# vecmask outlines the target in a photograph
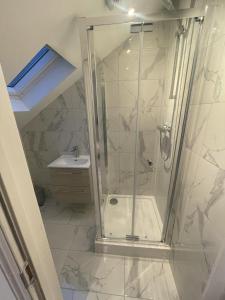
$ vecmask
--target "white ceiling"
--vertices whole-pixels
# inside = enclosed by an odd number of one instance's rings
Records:
[[[18,73],[35,54],[41,48],[47,43],[51,46],[73,64],[80,67],[80,50],[79,37],[76,26],[76,21],[77,17],[99,16],[110,14],[119,13],[118,9],[111,11],[107,8],[103,0],[18,0],[12,0],[6,1],[0,0],[0,60],[7,83]],[[161,9],[163,3],[159,0],[120,0],[119,4],[126,10],[130,7],[134,7],[138,11],[143,12],[148,11],[155,12]]]
[[[117,9],[109,10],[104,0],[7,0],[0,0],[0,61],[7,84],[13,79],[30,60],[45,44],[49,45],[77,68],[75,72],[67,79],[52,93],[37,106],[29,112],[16,113],[17,125],[22,128],[59,95],[76,81],[82,75],[80,49],[80,43],[78,30],[76,24],[78,18],[83,17],[104,16],[112,14],[116,14],[127,13],[128,8],[134,7],[136,12],[145,14],[157,12],[162,9],[164,1],[171,1],[169,0],[120,0],[119,5],[122,9]],[[116,42],[115,35],[111,43],[98,43],[102,49],[98,48],[101,59],[110,52],[122,42],[121,39],[126,39],[125,28],[118,37]]]

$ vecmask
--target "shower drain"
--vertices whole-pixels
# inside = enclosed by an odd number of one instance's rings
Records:
[[[110,200],[110,204],[113,205],[119,204],[118,203],[118,199],[114,198],[111,198]]]

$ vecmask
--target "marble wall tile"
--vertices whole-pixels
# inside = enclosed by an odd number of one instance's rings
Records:
[[[109,193],[115,194],[119,193],[119,189],[120,171],[120,154],[118,153],[110,153],[108,156],[108,185]]]
[[[126,80],[124,81],[119,81],[119,102],[120,100],[119,106],[125,108],[125,107],[129,107],[133,109],[135,108],[137,103],[138,89],[138,83],[136,79],[136,81],[132,80],[128,81]]]
[[[225,138],[223,133],[225,129],[225,120],[224,115],[225,103],[214,103],[211,108],[209,113],[208,118],[207,126],[205,132],[203,144],[204,149],[203,152],[203,157],[212,164],[222,169],[225,169],[225,159],[224,161],[225,153]]]
[[[137,50],[130,50],[129,54],[128,52],[127,54],[127,50],[123,51],[120,53],[119,58],[119,80],[138,80],[139,72],[139,64],[138,66],[139,60],[139,51]]]
[[[133,193],[134,179],[134,153],[120,153],[120,177],[119,175],[120,181],[120,193],[122,194],[129,195]]]
[[[159,79],[164,78],[164,76],[166,61],[165,49],[161,48],[157,48],[159,49],[145,49],[143,50],[142,65],[141,78],[144,79]]]
[[[49,163],[65,152],[70,152],[74,145],[78,145],[82,154],[89,154],[89,142],[84,93],[84,84],[82,79],[81,79],[69,88],[61,95],[57,98],[43,110],[20,131],[21,136],[31,175],[34,184],[40,185],[46,188],[49,184],[49,176],[47,166]]]
[[[106,81],[105,84],[105,97],[106,105],[108,109],[112,108],[116,108],[120,106],[120,101],[119,88],[120,82],[118,81]],[[106,77],[105,73],[104,74]]]
[[[225,175],[224,154],[225,142],[223,133],[225,128],[224,117],[224,77],[225,57],[223,51],[225,41],[224,28],[224,22],[225,6],[223,0],[214,1],[208,0],[208,15],[204,22],[202,50],[197,69],[197,77],[195,83],[195,89],[192,95],[191,104],[186,132],[186,140],[183,151],[177,186],[177,194],[175,198],[176,205],[176,216],[172,240],[174,249],[173,257],[171,263],[175,280],[181,299],[187,300],[192,299],[201,299],[205,287],[224,239],[224,215],[225,203],[224,193]]]
[[[108,159],[110,162],[112,156],[119,155],[119,175],[118,168],[109,163],[108,167],[108,186],[109,192],[114,191],[118,191],[118,174],[119,176],[119,189],[120,193],[129,194],[133,194],[134,172],[134,162],[132,162],[130,157],[134,158],[137,120],[138,72],[139,70],[138,61],[140,42],[140,37],[135,34],[131,34],[129,38],[104,59],[104,77],[106,88],[107,137],[108,151]],[[137,186],[138,192],[145,195],[154,193],[155,176],[154,173],[157,166],[157,155],[159,139],[157,135],[156,129],[161,120],[161,111],[164,106],[165,92],[165,88],[167,57],[166,53],[168,49],[170,35],[173,34],[173,28],[172,24],[157,23],[153,25],[154,29],[153,32],[144,33],[143,39],[142,68],[140,87],[139,123],[140,131],[138,135],[137,182]],[[147,160],[153,161],[154,166],[150,170]],[[130,167],[124,167],[126,162]]]
[[[114,51],[109,55],[105,58],[104,57],[103,63],[104,77],[105,81],[109,81],[118,80],[119,72],[119,50],[117,49]]]
[[[137,34],[131,34],[129,38],[126,40],[124,44],[125,44],[125,50],[129,49],[139,51],[140,43],[140,36]]]
[[[148,111],[154,106],[161,106],[163,98],[163,80],[156,79],[154,80],[141,80],[140,86],[141,108],[142,111]]]
[[[152,130],[156,130],[158,125],[160,124],[160,108],[156,107],[153,107],[147,111],[141,111],[140,115],[139,124],[140,131],[143,130],[143,131]]]
[[[210,104],[200,105],[194,105],[190,107],[190,112],[188,116],[187,127],[185,142],[187,148],[196,153],[201,155],[204,149],[203,148],[203,141],[204,135],[206,128],[209,115],[211,106]]]
[[[114,153],[116,153],[120,151],[120,132],[118,131],[108,130],[107,141],[107,146],[108,154],[109,156]]]
[[[185,214],[184,231],[180,238],[181,243],[188,245],[195,245],[200,247],[205,257],[205,262],[209,272],[211,271],[218,250],[223,242],[224,219],[223,214],[225,204],[224,199],[225,173],[224,171],[211,164],[203,159],[200,159],[197,170],[194,185],[189,193],[188,202]]]
[[[119,131],[120,129],[120,111],[119,107],[115,107],[113,108],[107,109],[107,117],[106,122],[107,130],[110,131]]]
[[[144,49],[153,48],[159,48],[168,47],[168,33],[167,35],[168,29],[168,24],[163,23],[165,22],[157,23],[157,22],[153,24],[153,31],[151,32],[145,32],[144,34],[143,41],[143,45]]]
[[[143,172],[138,172],[136,176],[136,183],[137,187],[136,190],[138,195],[146,195],[144,196],[154,195],[154,185],[153,176],[151,173]]]
[[[134,152],[135,148],[136,135],[134,131],[121,131],[119,134],[119,151],[123,153],[127,152],[128,153]]]
[[[199,69],[196,75],[197,82],[196,80],[194,87],[199,92],[194,99],[194,103],[201,103],[224,102],[224,67],[225,65],[223,55],[224,40],[220,40],[212,44],[211,48],[207,47],[202,49],[202,54],[205,59],[198,62],[198,67]],[[201,87],[200,92],[199,90],[199,86]]]
[[[158,132],[155,130],[150,130],[140,130],[138,136],[138,152],[141,158],[152,160],[154,162],[155,162],[156,154],[155,152],[157,148],[158,138]]]

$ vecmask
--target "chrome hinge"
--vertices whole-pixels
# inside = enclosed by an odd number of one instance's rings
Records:
[[[126,235],[126,240],[137,241],[139,240],[139,236],[135,235]]]
[[[31,285],[34,283],[35,279],[34,272],[33,274],[32,268],[28,262],[26,261],[24,264],[24,266],[23,271],[20,272],[20,276],[23,283],[26,289]]]
[[[201,24],[204,22],[204,17],[197,17],[196,16],[195,21]]]

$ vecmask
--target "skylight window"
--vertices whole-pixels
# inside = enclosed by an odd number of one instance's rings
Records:
[[[50,51],[50,48],[47,46],[46,46],[42,48],[34,57],[25,67],[8,85],[8,87],[13,88],[17,85],[19,81],[21,81],[22,78],[27,75],[32,68]]]
[[[14,111],[29,111],[47,96],[68,76],[73,72],[76,68],[55,51],[47,45],[41,49],[8,85],[8,90],[13,108]]]

